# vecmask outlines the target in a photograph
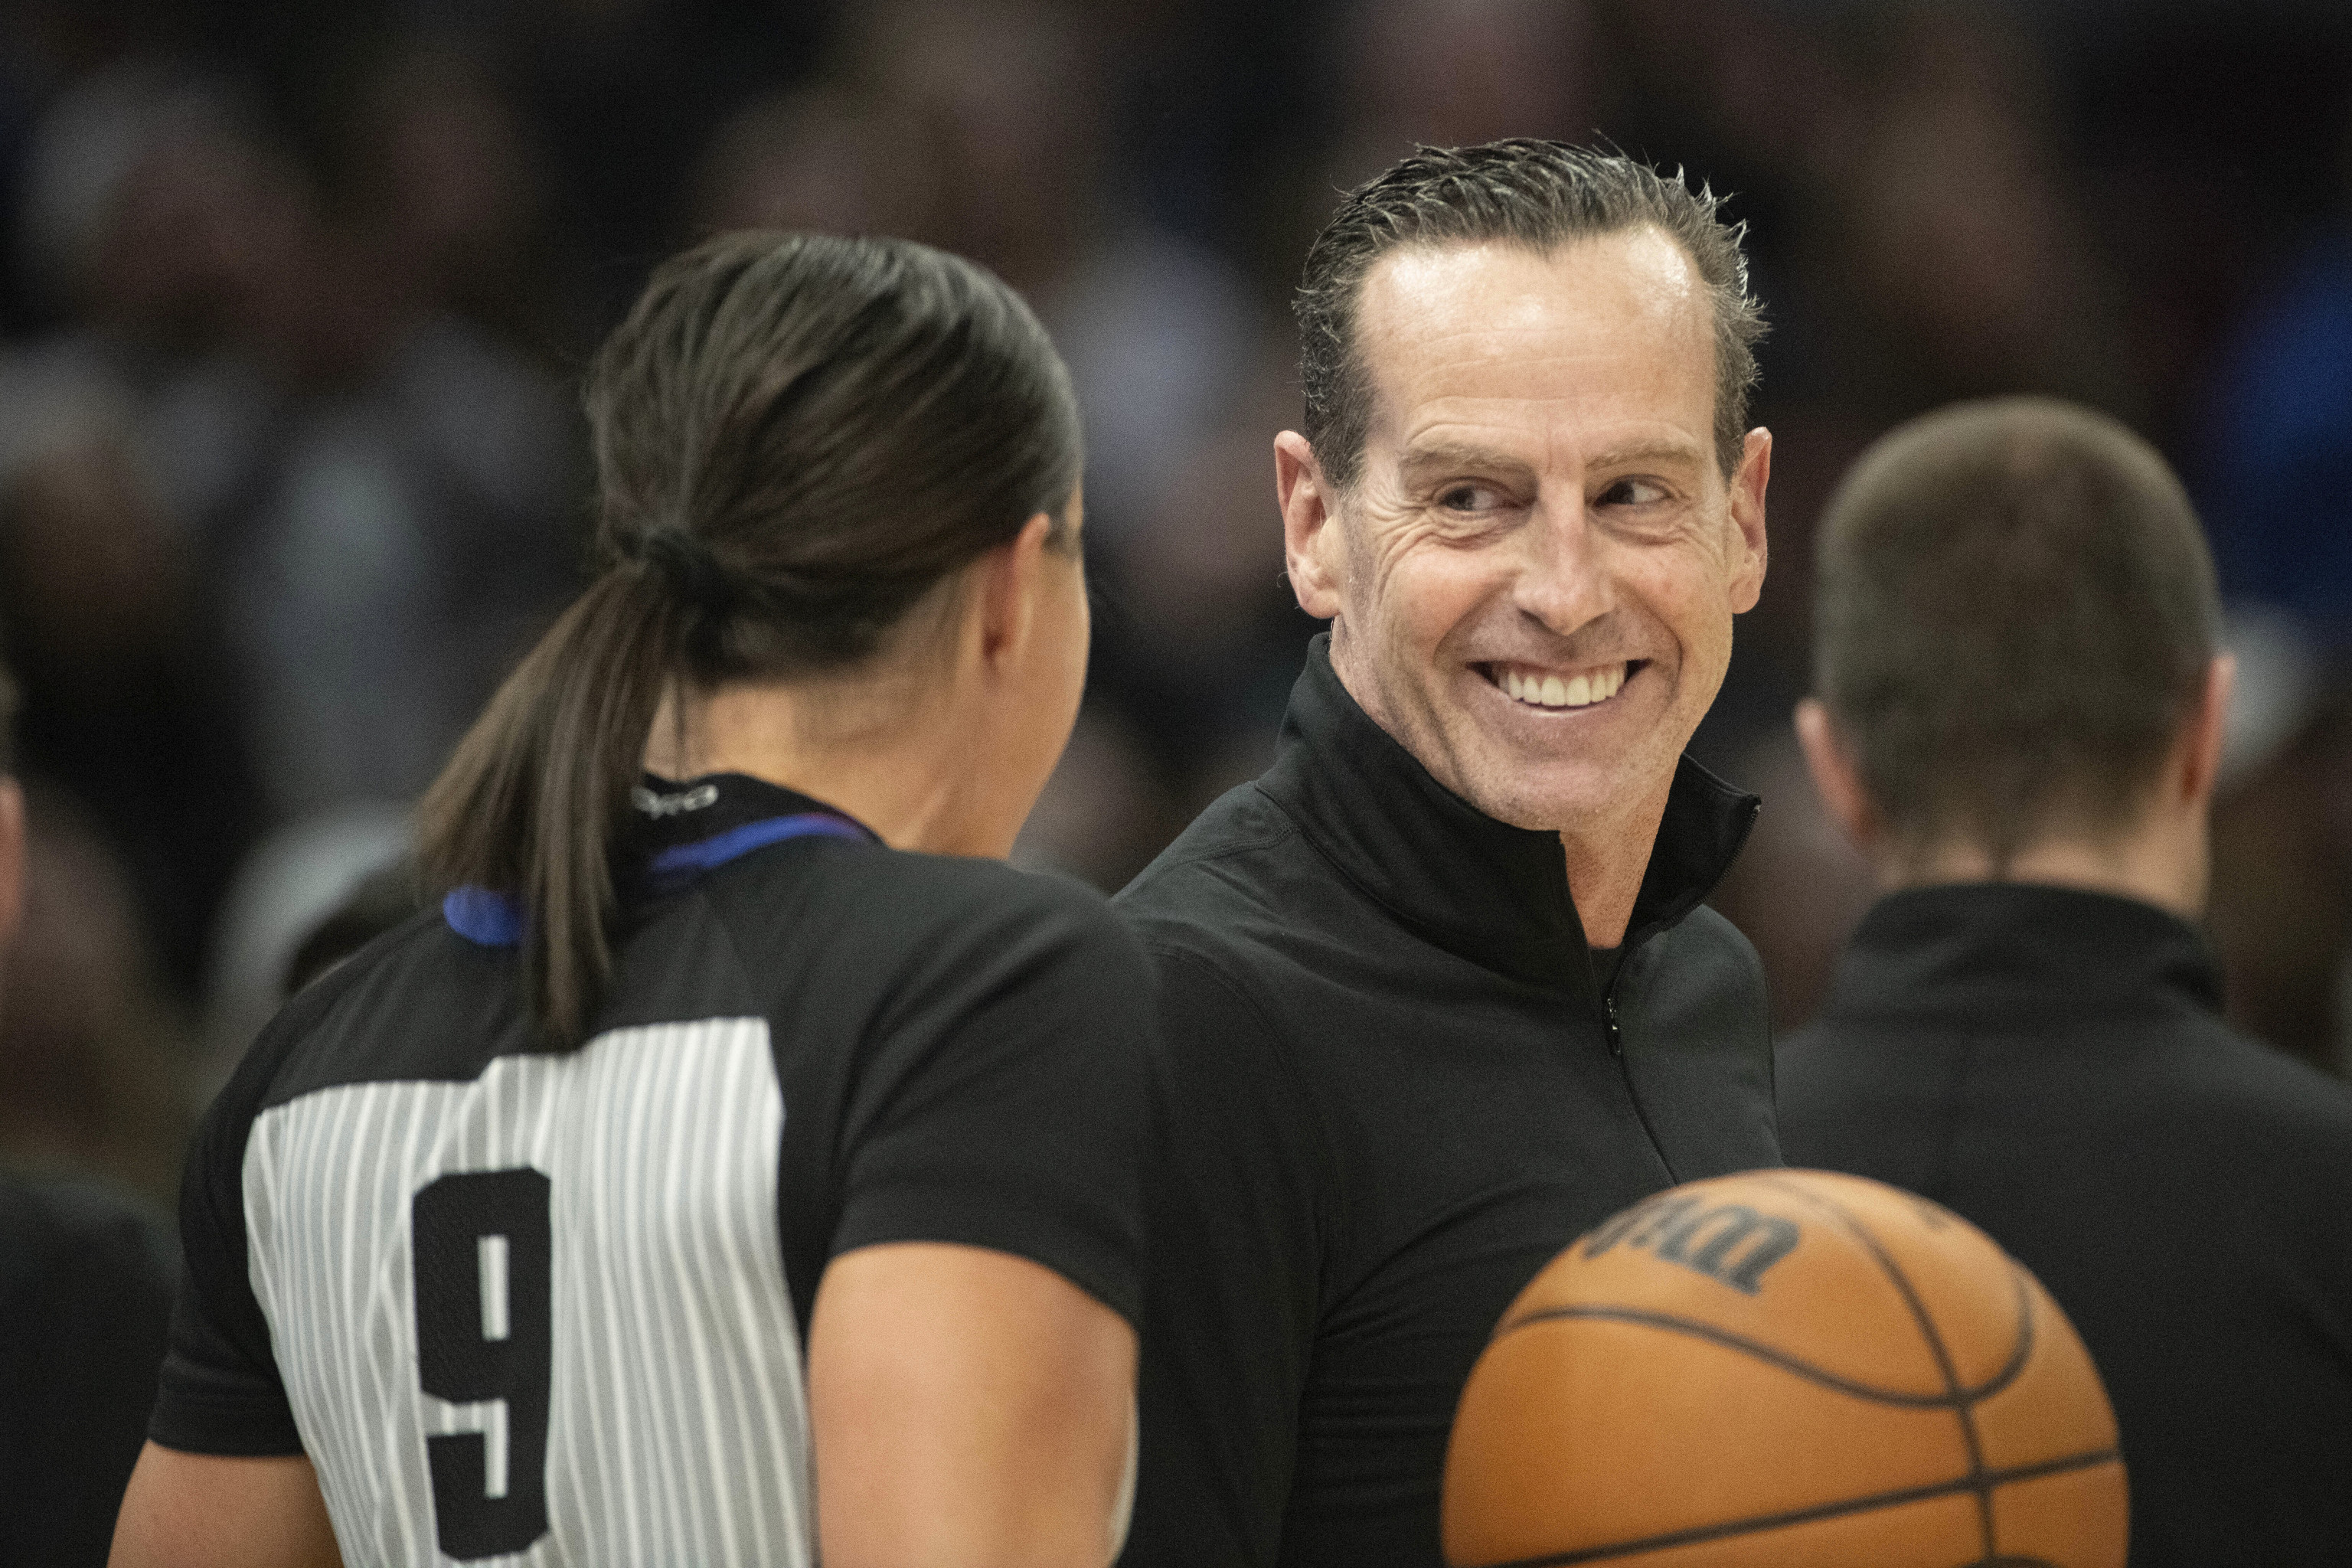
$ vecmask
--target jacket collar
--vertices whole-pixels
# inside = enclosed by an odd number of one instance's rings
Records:
[[[629,821],[615,843],[615,887],[626,903],[676,890],[700,875],[767,846],[799,837],[829,837],[880,845],[878,835],[838,808],[789,788],[740,773],[721,773],[677,782],[647,773],[632,791]]]
[[[1285,717],[1275,765],[1257,784],[1345,876],[1407,927],[1459,956],[1525,981],[1587,988],[1592,984],[1584,933],[1570,893],[1562,848],[1556,833],[1519,828],[1492,818],[1454,795],[1360,708],[1332,670],[1326,633],[1314,638]],[[1623,946],[1628,950],[1685,916],[1719,881],[1751,829],[1761,803],[1717,778],[1685,756],[1679,763]]]
[[[722,773],[678,784],[646,773],[633,790],[630,821],[616,837],[609,861],[616,893],[624,909],[634,909],[654,896],[677,890],[698,876],[765,847],[797,837],[821,837],[881,844],[878,837],[862,824],[817,800],[745,775]],[[442,903],[444,920],[457,934],[480,946],[509,947],[520,944],[528,930],[525,908],[511,893],[468,884],[448,891]]]
[[[2218,963],[2198,931],[2178,917],[2137,900],[2036,883],[1970,883],[1912,889],[1886,895],[1869,910],[1838,966],[1822,1017],[1949,1026],[1958,1017],[1990,1027],[2036,1033],[2096,1018],[2221,1010],[2223,990]]]

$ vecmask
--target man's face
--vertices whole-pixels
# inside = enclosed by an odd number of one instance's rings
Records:
[[[1276,442],[1293,581],[1308,613],[1334,619],[1333,662],[1356,699],[1452,790],[1500,821],[1576,835],[1658,807],[1683,748],[1720,687],[1730,657],[1733,615],[1754,605],[1764,573],[1769,434],[1750,433],[1739,471],[1727,483],[1714,444],[1715,367],[1708,294],[1685,254],[1660,231],[1643,228],[1577,242],[1547,257],[1500,243],[1402,248],[1382,258],[1364,280],[1357,336],[1375,399],[1362,461],[1351,489],[1332,495],[1301,437],[1287,434]]]

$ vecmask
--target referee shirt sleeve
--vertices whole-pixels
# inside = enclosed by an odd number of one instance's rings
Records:
[[[148,1435],[159,1446],[190,1452],[231,1457],[280,1457],[304,1452],[273,1352],[269,1326],[250,1282],[243,1197],[243,1162],[247,1135],[273,1072],[312,1008],[299,1003],[282,1013],[254,1047],[197,1128],[183,1178],[180,1220],[184,1265]]]
[[[944,1241],[1009,1252],[1051,1268],[1135,1324],[1140,1318],[1144,1248],[1139,1169],[1146,1119],[1145,1048],[1152,1028],[1150,969],[1135,942],[1097,894],[1037,879],[1034,896],[985,921],[951,921],[883,1014],[848,1096],[840,1145],[842,1203],[830,1252],[895,1241]]]
[[[1140,1359],[1141,1459],[1135,1511],[1120,1568],[1253,1568],[1276,1561],[1297,1452],[1301,1396],[1313,1348],[1321,1288],[1321,1201],[1331,1182],[1328,1143],[1277,1037],[1245,994],[1212,962],[1189,952],[1158,952],[1160,1038],[1151,1070],[1156,1127],[1147,1170],[1147,1218],[1153,1244]]]

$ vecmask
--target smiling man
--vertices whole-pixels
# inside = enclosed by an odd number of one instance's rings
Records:
[[[1310,252],[1298,300],[1307,420],[1275,441],[1290,575],[1302,605],[1333,625],[1309,649],[1270,773],[1214,804],[1120,899],[1159,964],[1164,1031],[1142,1373],[1143,1461],[1127,1563],[1137,1568],[1245,1564],[1435,1564],[1444,1448],[1461,1386],[1497,1318],[1542,1264],[1598,1219],[1676,1182],[1776,1163],[1766,998],[1753,951],[1703,900],[1739,847],[1758,805],[1680,754],[1726,674],[1735,614],[1754,605],[1764,572],[1769,434],[1743,429],[1759,322],[1738,240],[1707,195],[1623,158],[1521,140],[1414,155],[1349,198]]]

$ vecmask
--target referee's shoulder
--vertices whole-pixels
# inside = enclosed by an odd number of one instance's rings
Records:
[[[1020,868],[997,859],[909,854],[894,857],[916,902],[937,925],[1003,932],[1015,930],[1091,942],[1108,942],[1132,948],[1134,940],[1102,892],[1072,876],[1054,871]]]
[[[473,964],[487,968],[498,962],[489,950],[476,948],[449,929],[436,906],[415,914],[321,972],[296,992],[254,1038],[215,1099],[208,1120],[228,1129],[315,1076],[315,1061],[320,1055],[343,1056],[332,1044],[349,1032],[352,1023],[379,999],[400,989],[420,965]]]
[[[828,942],[845,943],[873,955],[894,949],[919,962],[1017,942],[1032,949],[1074,946],[1098,953],[1109,947],[1140,959],[1134,939],[1099,891],[1067,876],[1015,868],[999,859],[905,851],[861,852],[856,846],[821,846],[823,871],[812,881],[807,862],[796,867],[780,859],[740,880],[719,882],[711,889],[730,921],[742,921],[755,945],[758,927],[779,918],[796,924],[804,938],[808,921],[822,923]]]
[[[474,957],[489,960],[491,952],[466,941],[449,928],[437,903],[413,914],[330,966],[294,993],[257,1039],[254,1054],[264,1054],[270,1046],[292,1044],[331,1024],[339,1015],[358,1005],[360,999],[420,966]]]

